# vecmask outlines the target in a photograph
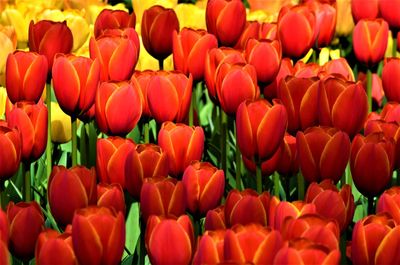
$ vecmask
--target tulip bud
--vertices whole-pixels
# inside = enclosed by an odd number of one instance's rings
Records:
[[[193,126],[191,127],[184,124],[175,124],[170,122],[163,123],[158,136],[158,143],[162,150],[167,153],[170,174],[175,177],[180,177],[188,165],[195,160],[201,160],[204,147],[204,132],[202,128]]]
[[[33,52],[16,51],[13,53],[8,55],[6,66],[6,87],[8,96],[12,103],[25,100],[38,102],[45,86],[48,70],[48,66],[46,57]]]
[[[158,146],[154,144],[138,144],[135,149],[132,149],[128,152],[125,165],[125,184],[127,189],[130,194],[136,198],[139,198],[144,179],[158,177],[164,177],[168,176],[168,165],[167,154]]]
[[[225,0],[211,0],[207,2],[206,13],[206,19],[207,29],[210,33],[215,35],[219,42],[220,46],[232,46],[236,43],[240,36],[245,26],[246,20],[246,12],[244,4],[238,0],[229,1]]]
[[[45,150],[47,142],[47,123],[48,121],[47,108],[41,100],[36,104],[24,101],[22,102],[17,102],[13,107],[11,111],[6,115],[8,123],[11,128],[16,127],[20,131],[22,138],[22,160],[26,162],[38,160],[37,159],[42,155]]]
[[[124,194],[120,184],[116,183],[111,184],[101,183],[97,185],[97,206],[102,207],[106,207],[114,209],[117,212],[122,212],[125,217],[126,210]]]
[[[192,76],[186,77],[184,74],[176,72],[170,72],[160,71],[153,75],[147,84],[147,98],[151,114],[158,123],[162,123],[167,121],[182,122],[186,119],[190,105],[192,92]]]
[[[360,0],[352,0],[351,3],[351,9],[353,18],[355,22],[357,22],[362,19],[374,19],[378,17],[379,13],[379,9],[378,4],[379,0],[372,0],[368,1]]]
[[[54,91],[58,102],[65,113],[76,118],[78,116],[89,110],[94,103],[99,80],[100,68],[99,63],[97,59],[93,60],[85,57],[79,57],[72,55],[64,56],[66,55],[57,54],[55,58],[52,71]]]
[[[11,201],[7,207],[7,215],[10,226],[10,238],[9,247],[14,256],[18,257],[20,259],[29,261],[34,255],[35,245],[38,237],[44,227],[44,219],[41,208],[35,201],[29,203],[23,202],[15,204]]]
[[[208,211],[205,219],[204,228],[206,231],[209,230],[220,230],[218,229],[224,230],[226,229],[225,218],[224,206],[222,205],[212,210]]]
[[[16,128],[12,129],[4,126],[5,124],[0,126],[0,148],[1,152],[0,153],[0,181],[4,181],[9,178],[13,176],[18,170],[21,159],[22,143],[20,132]]]
[[[395,148],[394,143],[392,139],[386,139],[383,135],[383,133],[373,133],[365,137],[358,135],[354,138],[351,146],[350,167],[355,186],[365,196],[369,197],[376,196],[384,190],[386,186],[390,181],[393,172]]]
[[[108,208],[102,207],[89,207],[76,211],[72,223],[72,241],[75,254],[80,264],[119,264],[121,260],[124,249],[125,239],[125,227],[123,214],[120,212],[116,213]]]
[[[135,87],[126,82],[115,83],[109,82],[102,82],[97,91],[95,103],[96,119],[97,124],[102,132],[111,135],[126,135],[135,127],[140,118],[142,111],[142,106],[141,93],[138,87]]]
[[[213,35],[208,33],[204,30],[196,30],[188,28],[184,28],[178,33],[174,30],[173,37],[173,58],[175,69],[182,72],[186,75],[191,74],[195,82],[201,81],[204,76],[204,68],[205,58],[207,53],[210,49],[218,47],[218,43],[216,37]]]
[[[315,39],[315,44],[316,48],[320,48],[324,47],[329,46],[333,38],[335,32],[336,22],[336,11],[335,7],[327,3],[322,3],[318,1],[308,1],[306,4],[309,8],[315,15],[315,27],[314,34],[313,38]]]
[[[136,17],[134,12],[131,14],[123,10],[119,10],[103,9],[98,15],[94,24],[94,36],[97,38],[107,30],[110,29],[116,29],[135,28]]]
[[[132,74],[139,57],[139,39],[136,31],[132,28],[128,28],[124,30],[109,30],[98,38],[97,39],[91,38],[89,45],[90,56],[93,60],[97,58],[100,64],[100,81],[121,81],[128,80]]]
[[[127,156],[131,150],[135,150],[135,143],[131,139],[127,139],[119,137],[107,137],[109,138],[98,139],[97,142],[96,170],[97,175],[100,181],[108,184],[115,183],[119,183],[124,189],[125,185],[125,165],[127,160]]]
[[[194,240],[193,227],[188,215],[183,215],[176,219],[165,219],[154,215],[148,220],[145,238],[147,251],[149,255],[151,263],[155,265],[164,264],[189,264],[191,260],[193,251]]]
[[[173,9],[166,8],[156,5],[144,11],[141,24],[141,32],[142,36],[143,44],[148,53],[152,56],[159,60],[163,60],[167,57],[172,53],[173,41],[173,34],[174,30],[179,32],[179,22],[175,12]]]
[[[376,64],[384,58],[384,55],[387,45],[389,30],[387,22],[382,19],[369,20],[361,19],[356,25],[353,32],[353,47],[355,55],[358,61],[370,67]]]
[[[96,203],[96,177],[94,168],[88,169],[82,166],[78,166],[68,169],[62,166],[54,166],[49,179],[48,192],[49,203],[52,214],[57,222],[64,226],[71,223],[75,210],[89,206],[87,205],[92,205]],[[71,197],[66,202],[65,198],[67,197]],[[73,194],[73,196],[69,195]]]
[[[400,102],[400,58],[388,58],[385,62],[382,73],[382,83],[385,95],[388,101],[393,101]]]
[[[54,57],[57,53],[62,53],[67,54],[71,52],[73,45],[73,36],[71,30],[67,27],[66,21],[62,22],[55,22],[47,20],[42,20],[36,23],[35,24],[32,20],[29,25],[29,47],[30,51],[36,52],[42,55],[46,56],[48,65],[48,70],[51,71],[53,63]]]
[[[387,190],[382,194],[378,200],[377,204],[377,208],[376,210],[377,214],[385,212],[389,214],[394,220],[397,224],[400,223],[400,187],[396,186]]]
[[[74,265],[78,264],[73,250],[71,233],[67,232],[61,234],[54,230],[48,229],[40,233],[36,244],[35,255],[35,260],[37,265],[57,264]]]

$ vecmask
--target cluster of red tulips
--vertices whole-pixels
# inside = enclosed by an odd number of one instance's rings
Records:
[[[28,264],[34,258],[36,264],[142,264],[149,261],[153,264],[344,264],[398,264],[400,243],[400,168],[400,58],[396,58],[396,39],[400,40],[400,0],[351,0],[352,17],[356,23],[350,40],[335,33],[339,19],[339,1],[308,0],[282,6],[275,22],[247,21],[245,4],[239,0],[208,0],[205,13],[207,29],[180,28],[175,10],[156,5],[144,11],[140,29],[136,28],[135,12],[105,9],[98,15],[89,44],[89,58],[72,54],[73,36],[66,23],[41,20],[29,25],[29,50],[16,50],[7,57],[5,83],[7,94],[5,120],[0,120],[0,187],[1,197],[0,222],[0,264],[16,264],[17,260]],[[51,102],[56,102],[71,119],[71,141],[65,150],[51,140]],[[142,48],[159,61],[159,70],[134,71]],[[340,47],[341,57],[324,62],[318,61],[326,47]],[[163,70],[165,59],[172,54],[175,71]],[[389,35],[393,49],[387,51]],[[385,59],[385,52],[394,56]]]

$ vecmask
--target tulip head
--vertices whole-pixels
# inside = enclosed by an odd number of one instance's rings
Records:
[[[6,126],[0,125],[0,149],[2,150],[0,153],[0,180],[3,181],[13,176],[17,171],[21,160],[22,142],[21,135],[17,128],[12,129]]]
[[[105,31],[109,29],[116,29],[135,28],[136,17],[134,12],[131,14],[123,10],[119,10],[103,9],[98,15],[94,24],[94,35],[97,39]]]

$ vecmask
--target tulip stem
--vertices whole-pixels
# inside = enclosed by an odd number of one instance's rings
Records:
[[[26,202],[30,202],[31,200],[31,180],[30,167],[30,163],[28,162],[23,162],[22,167],[23,165],[24,177],[24,198]]]
[[[159,62],[159,70],[163,70],[164,68],[164,61],[165,60],[161,59],[157,62]]]
[[[297,176],[298,188],[298,200],[303,200],[304,198],[304,179],[301,173],[299,172]]]
[[[225,112],[224,112],[221,107],[220,117],[221,119],[221,142],[221,168],[224,172],[227,177],[227,171],[226,173],[227,167],[227,142],[226,144],[227,138],[227,116]]]
[[[370,215],[374,214],[374,197],[368,197],[368,215]]]
[[[279,198],[280,184],[280,178],[278,172],[275,171],[273,174],[274,186],[274,195]]]
[[[194,107],[196,100],[196,92],[194,89],[192,92],[191,103],[189,109],[189,126],[193,126],[194,112]]]
[[[4,209],[3,207],[7,206],[6,205],[6,195],[5,186],[5,182],[4,180],[0,180],[0,209]]]
[[[237,129],[235,128],[235,132],[236,146],[235,144],[236,150],[236,188],[237,190],[241,190],[241,153],[238,145],[237,136]],[[236,127],[236,121],[235,123],[235,127]]]
[[[92,123],[88,124],[89,134],[89,152],[88,167],[90,167],[95,166],[96,162],[96,150],[97,146],[96,145],[98,136],[95,128],[93,124],[95,122],[90,122]]]
[[[368,106],[368,112],[369,114],[372,110],[372,73],[370,69],[368,69],[367,72],[367,90]]]
[[[396,57],[397,55],[397,37],[396,39],[395,34],[392,35],[394,35],[393,39],[392,52],[392,57]]]
[[[46,171],[47,177],[49,177],[52,169],[52,150],[51,131],[51,84],[50,82],[46,84],[46,103],[48,111],[48,121],[47,125],[48,133],[47,137],[46,154]]]
[[[71,134],[72,152],[72,165],[73,167],[77,165],[77,120],[75,117],[71,117]]]
[[[145,144],[149,143],[149,122],[145,122],[144,125],[144,143],[147,143]]]
[[[261,194],[263,189],[262,186],[262,174],[261,161],[257,161],[256,164],[256,188],[258,193]]]

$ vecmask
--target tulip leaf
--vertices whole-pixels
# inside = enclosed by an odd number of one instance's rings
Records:
[[[132,139],[135,143],[139,143],[140,141],[141,134],[139,129],[138,126],[134,126],[136,127],[127,135],[127,139],[128,138]]]
[[[131,204],[129,212],[127,216],[126,225],[126,238],[125,247],[132,253],[134,253],[140,235],[139,214],[139,202],[135,202]],[[125,251],[124,256],[127,254]]]

